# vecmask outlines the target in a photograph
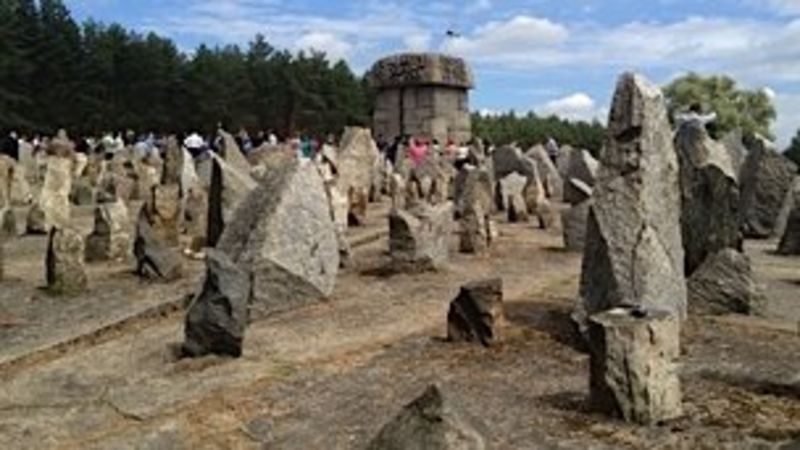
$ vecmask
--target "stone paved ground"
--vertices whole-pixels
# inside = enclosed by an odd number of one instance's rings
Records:
[[[329,302],[278,315],[249,328],[243,358],[236,360],[213,358],[179,362],[173,351],[182,338],[182,312],[176,311],[128,323],[49,353],[0,366],[0,448],[128,449],[221,448],[335,449],[361,448],[397,410],[435,380],[458,394],[468,412],[486,422],[497,449],[594,448],[754,448],[755,443],[783,443],[800,437],[800,339],[788,324],[798,315],[797,293],[788,287],[800,280],[800,259],[775,261],[770,254],[755,255],[762,244],[748,247],[776,305],[768,320],[692,318],[684,331],[683,378],[687,417],[658,428],[634,428],[586,411],[588,362],[574,338],[568,316],[576,289],[581,256],[560,251],[560,236],[527,226],[502,224],[502,238],[487,258],[456,255],[447,271],[439,274],[385,277],[380,269],[387,261],[385,238],[356,249],[356,265],[341,276],[335,293]],[[502,274],[509,321],[506,344],[490,350],[444,343],[446,307],[464,282]],[[7,321],[0,337],[6,343],[36,324],[36,317],[24,316],[25,320]],[[187,286],[147,287],[139,296],[178,298],[192,288]],[[115,296],[103,289],[81,301],[67,300],[74,311]],[[135,282],[120,275],[119,281],[106,281],[119,298],[128,298]],[[0,304],[5,311],[15,311],[21,298],[2,285]],[[30,279],[17,275],[20,289],[32,291],[40,272]],[[382,210],[371,215],[376,228],[383,222]],[[93,268],[92,283],[102,282],[102,273]],[[44,315],[49,308],[21,310]],[[15,266],[11,274],[27,272]],[[781,279],[789,284],[774,289]]]

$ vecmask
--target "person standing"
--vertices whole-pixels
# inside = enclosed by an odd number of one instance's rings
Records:
[[[418,167],[423,164],[426,159],[428,155],[429,148],[427,144],[423,141],[417,138],[412,138],[410,143],[409,152],[409,156],[414,166]]]
[[[549,136],[545,147],[548,155],[554,164],[556,163],[560,152],[559,147],[555,139]]]

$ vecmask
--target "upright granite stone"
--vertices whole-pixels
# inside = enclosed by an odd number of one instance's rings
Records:
[[[405,407],[400,414],[382,428],[378,434],[366,448],[369,450],[488,450],[485,426],[465,413],[450,395],[445,394],[438,385],[429,386],[424,394]]]
[[[783,203],[797,173],[797,167],[793,162],[777,151],[771,143],[762,137],[758,136],[748,143],[749,151],[740,175],[741,196],[740,219],[745,237],[752,238],[767,238],[772,234],[777,224],[777,220]]]
[[[204,189],[199,185],[195,185],[187,189],[184,198],[184,207],[183,222],[185,233],[190,237],[189,249],[194,252],[199,252],[207,245],[208,239],[208,234],[207,230],[209,210],[208,196]]]
[[[0,239],[10,239],[18,236],[16,216],[12,208],[8,207],[4,208],[0,208]]]
[[[413,272],[434,271],[442,269],[449,258],[449,241],[453,211],[452,202],[435,205],[420,204],[411,210],[393,210],[389,217],[389,227],[390,235],[389,239],[392,268],[399,272]]]
[[[537,145],[530,149],[525,155],[535,162],[543,183],[547,197],[556,201],[561,201],[564,195],[563,190],[563,182],[558,170],[543,146]]]
[[[251,317],[260,318],[277,311],[286,310],[328,297],[333,291],[339,266],[339,247],[322,178],[313,164],[288,161],[280,165],[267,168],[259,186],[246,197],[227,226],[216,248],[226,253],[234,263],[253,274],[254,299],[251,308]]]
[[[592,201],[588,200],[565,210],[561,214],[565,250],[576,252],[583,252],[585,248],[587,224],[588,219],[592,205]]]
[[[734,249],[727,248],[709,256],[688,280],[689,307],[691,311],[709,314],[726,314],[730,313],[749,314],[760,314],[765,311],[766,299],[756,281],[750,258],[746,255]]]
[[[484,213],[489,214],[494,210],[493,202],[494,196],[491,176],[486,169],[471,167],[465,167],[460,170],[455,179],[454,186],[455,217],[461,217],[466,209],[478,204]]]
[[[84,259],[85,248],[83,236],[73,229],[52,227],[50,232],[45,263],[45,277],[48,291],[55,294],[76,295],[81,293],[87,289],[88,281],[85,268]]]
[[[28,210],[26,217],[26,229],[25,233],[28,235],[40,235],[47,234],[48,230],[45,220],[45,213],[39,205],[38,203],[34,203]]]
[[[180,228],[182,216],[181,201],[181,189],[179,184],[176,183],[168,185],[157,185],[152,187],[150,194],[143,208],[147,209],[147,217],[151,220],[150,224],[153,230],[159,237],[162,241],[171,246],[177,246],[179,242]]]
[[[791,187],[785,197],[773,231],[773,236],[779,238],[784,236],[790,215],[794,209],[796,205],[800,205],[800,175],[797,175],[794,180]]]
[[[721,142],[729,156],[730,160],[738,181],[740,181],[740,176],[748,151],[743,142],[743,133],[739,128],[728,133],[722,137]]]
[[[235,357],[241,356],[245,329],[248,324],[248,306],[252,296],[252,282],[250,273],[234,264],[224,252],[209,249],[206,258],[207,272],[201,293],[193,300],[187,312],[184,329],[185,341],[182,348],[185,355],[192,357],[198,357],[210,354],[225,355]]]
[[[87,237],[85,262],[113,261],[125,258],[129,254],[131,247],[131,238],[128,230],[129,217],[127,208],[122,200],[117,202],[96,206],[94,216],[94,227],[92,233]]]
[[[489,214],[484,211],[480,202],[474,202],[473,204],[465,208],[459,220],[460,232],[459,250],[461,253],[474,254],[482,254],[487,251],[492,241],[492,237],[490,234],[491,218]]]
[[[708,256],[727,248],[742,250],[743,241],[739,224],[739,191],[733,167],[729,155],[723,146],[710,138],[702,122],[686,122],[679,129],[674,140],[680,167],[682,240],[685,252],[685,272],[688,277],[703,263]]]
[[[589,215],[580,287],[583,311],[576,311],[576,318],[582,324],[585,317],[620,305],[641,305],[668,311],[685,319],[687,298],[684,271],[684,252],[681,239],[679,169],[662,92],[639,75],[625,74],[619,80],[611,109],[606,146],[599,157],[601,163],[594,192],[594,206]]]
[[[587,150],[570,149],[567,154],[567,158],[565,172],[562,176],[564,185],[564,201],[575,206],[585,201],[584,193],[572,180],[578,180],[590,188],[595,185],[597,172],[599,169],[599,163]]]
[[[499,181],[497,190],[498,200],[498,208],[507,212],[508,221],[512,223],[525,222],[529,219],[524,193],[527,183],[527,179],[523,176],[517,173],[511,173]]]
[[[137,261],[136,268],[137,275],[150,281],[167,282],[175,281],[183,276],[183,264],[180,256],[174,249],[170,248],[152,228],[150,224],[152,220],[147,215],[147,211],[144,207],[139,214],[136,226],[136,235],[134,243],[134,255]]]
[[[228,163],[225,159],[212,154],[212,160],[211,181],[208,198],[209,206],[209,212],[207,225],[208,241],[208,247],[215,247],[225,228],[226,224],[232,220],[235,212],[253,190],[258,186],[258,182],[250,175],[249,171],[243,171]]]
[[[186,156],[184,151],[179,144],[175,136],[170,136],[167,140],[164,150],[164,157],[161,184],[168,185],[179,184],[185,189],[187,186],[183,184],[184,180],[184,172],[186,169],[186,164],[193,164],[191,159],[187,160],[184,159]],[[193,180],[187,180],[188,183]],[[192,166],[191,170],[194,170]]]
[[[0,154],[0,208],[11,206],[11,193],[14,174],[14,166],[12,160]]]
[[[354,127],[347,127],[340,142],[341,147],[336,157],[336,169],[338,173],[336,188],[350,199],[350,215],[358,225],[363,224],[366,218],[366,209],[372,184],[374,169],[380,158],[380,154],[369,129]]]
[[[676,361],[680,355],[680,323],[678,318],[670,312],[650,309],[613,308],[605,312],[592,316],[589,323],[590,369],[590,403],[593,409],[627,421],[647,425],[652,425],[681,416],[683,412],[681,391]]]
[[[54,226],[63,228],[69,226],[71,209],[69,199],[72,182],[72,163],[70,159],[58,156],[49,156],[47,162],[47,170],[44,183],[40,195],[39,202],[39,206],[44,213],[45,219],[45,225],[47,229]]]
[[[488,347],[494,345],[502,340],[501,328],[504,320],[503,306],[502,279],[498,278],[470,283],[462,287],[458,296],[451,302],[448,317],[448,340],[479,343]]]
[[[781,255],[800,255],[800,202],[798,202],[788,217],[784,232],[780,240],[777,252]],[[800,194],[797,199],[800,200]]]

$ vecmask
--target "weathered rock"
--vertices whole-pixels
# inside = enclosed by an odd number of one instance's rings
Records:
[[[497,189],[498,201],[498,208],[507,212],[508,219],[510,223],[522,222],[526,222],[528,219],[527,205],[525,200],[524,193],[528,180],[523,176],[517,173],[512,173],[499,180]]]
[[[0,209],[11,205],[11,192],[14,175],[14,167],[13,162],[10,158],[0,155]]]
[[[501,341],[502,337],[501,329],[504,318],[503,306],[502,279],[494,279],[475,282],[462,286],[459,295],[451,302],[448,317],[448,340],[479,343],[485,346],[491,346]]]
[[[597,172],[599,168],[599,163],[587,150],[570,149],[567,153],[567,158],[565,172],[562,176],[564,183],[564,201],[570,204],[575,205],[582,203],[586,200],[585,191],[581,186],[587,186],[591,189],[595,183]],[[575,179],[584,184],[581,185],[574,182]]]
[[[192,251],[197,252],[201,251],[207,245],[208,235],[207,230],[209,209],[208,200],[208,196],[204,189],[198,185],[189,188],[185,196],[184,220],[183,222],[186,233],[190,238],[190,243],[189,247]]]
[[[740,180],[741,201],[740,212],[740,219],[745,237],[752,238],[766,238],[770,236],[775,228],[780,211],[787,193],[791,189],[793,181],[797,173],[797,166],[790,160],[776,150],[772,144],[762,137],[755,137],[749,145],[750,150],[741,171]]]
[[[593,188],[580,179],[574,178],[570,178],[565,184],[565,186],[570,186],[570,199],[567,203],[573,205],[577,205],[590,200],[593,194]]]
[[[75,145],[69,138],[65,130],[59,129],[55,137],[51,139],[45,150],[48,156],[54,156],[68,159],[72,159],[75,153]]]
[[[166,185],[179,184],[185,188],[188,186],[181,183],[184,181],[184,172],[186,169],[186,164],[192,164],[191,157],[188,161],[184,159],[187,152],[183,150],[174,136],[170,136],[167,140],[164,150],[164,157],[162,174],[160,183]],[[194,170],[193,166],[191,169]]]
[[[540,229],[550,229],[555,226],[556,220],[555,213],[551,204],[547,198],[545,190],[538,172],[538,169],[534,161],[526,157],[526,165],[530,165],[530,173],[524,191],[524,196],[527,209],[530,215],[538,219]]]
[[[676,418],[682,415],[681,392],[676,363],[680,353],[680,321],[672,312],[649,309],[614,308],[608,311],[592,316],[589,323],[590,369],[590,403],[594,409],[628,421],[649,425]]]
[[[400,414],[382,428],[378,435],[368,445],[367,450],[409,450],[413,449],[438,450],[487,450],[485,426],[464,413],[449,395],[445,395],[437,385],[428,387],[423,395],[406,406]]]
[[[494,209],[494,196],[491,176],[486,169],[472,167],[465,167],[460,170],[455,179],[454,184],[454,194],[455,216],[460,218],[467,208],[471,208],[478,203],[482,211],[486,214],[490,214]]]
[[[569,251],[580,252],[584,251],[586,238],[587,222],[592,205],[592,201],[586,201],[561,212],[561,216],[563,231],[563,235],[565,248]]]
[[[475,202],[464,209],[459,220],[460,232],[459,251],[463,253],[474,254],[481,254],[486,252],[491,244],[490,227],[491,219],[490,215],[485,212],[480,202]]]
[[[12,204],[20,206],[30,204],[33,199],[32,193],[25,167],[21,164],[12,161],[13,169],[8,201]]]
[[[208,246],[214,247],[221,236],[227,223],[233,220],[234,213],[258,184],[250,175],[249,171],[240,170],[229,164],[223,159],[211,153],[212,159],[211,182],[208,199],[209,205],[209,215],[207,224]]]
[[[743,142],[743,135],[741,130],[737,129],[728,133],[724,136],[722,138],[721,142],[729,156],[737,181],[740,181],[740,174],[748,151]]]
[[[18,233],[17,226],[16,216],[12,208],[7,207],[5,208],[0,208],[0,239],[8,239],[16,237]]]
[[[192,302],[187,312],[184,330],[185,336],[183,351],[187,356],[196,357],[212,354],[225,355],[235,357],[241,356],[245,329],[248,323],[248,305],[252,296],[252,282],[250,274],[233,263],[224,252],[209,249],[206,258],[207,272],[202,291]]]
[[[350,213],[354,223],[360,225],[364,223],[369,195],[372,185],[374,169],[380,158],[380,154],[369,129],[354,127],[348,127],[343,134],[339,151],[334,162],[338,173],[336,185],[339,192],[346,193],[350,201]]]
[[[153,230],[150,224],[151,220],[147,215],[146,209],[142,208],[136,224],[136,235],[134,243],[134,255],[137,261],[136,272],[139,276],[152,281],[169,282],[180,278],[183,274],[183,265],[180,255],[166,244]]]
[[[180,228],[182,212],[181,207],[181,191],[179,183],[169,185],[156,185],[151,189],[151,193],[144,206],[147,211],[147,217],[151,220],[150,224],[153,230],[159,237],[162,241],[171,246],[177,246],[179,242]]]
[[[405,178],[400,173],[393,173],[390,178],[390,195],[392,208],[397,209],[406,209],[406,197],[407,187]]]
[[[129,219],[127,208],[122,200],[114,203],[100,205],[95,208],[94,219],[94,227],[92,232],[87,238],[85,260],[89,262],[110,261],[124,258],[130,253],[131,239],[127,230]]]
[[[39,205],[44,212],[45,218],[45,225],[48,229],[53,226],[63,228],[68,227],[70,222],[70,208],[69,195],[71,191],[72,179],[72,163],[70,159],[56,156],[49,156],[47,163],[47,170],[39,201]]]
[[[494,172],[494,176],[496,180],[501,179],[510,174],[516,172],[521,173],[522,169],[522,160],[523,156],[522,152],[519,148],[511,146],[503,146],[498,148],[492,153],[492,157]]]
[[[94,203],[94,192],[90,183],[86,180],[82,179],[77,179],[72,184],[71,191],[69,197],[72,204],[79,206],[86,206]]]
[[[44,212],[38,203],[34,203],[28,210],[26,217],[26,234],[31,235],[36,235],[47,234],[48,229],[46,225]]]
[[[787,220],[784,233],[780,241],[777,252],[782,255],[800,255],[800,195],[798,195],[796,206],[794,207]]]
[[[681,126],[675,138],[675,146],[680,167],[682,240],[685,252],[685,273],[688,277],[701,265],[708,255],[716,253],[726,248],[742,250],[742,238],[739,225],[739,190],[729,155],[724,147],[711,139],[702,123],[698,122],[687,122]]]
[[[330,295],[334,288],[339,266],[339,246],[323,182],[317,170],[309,163],[286,162],[283,166],[269,167],[259,186],[251,192],[236,211],[231,222],[227,226],[217,246],[220,251],[224,251],[239,266],[253,273],[254,299],[250,314],[257,318],[277,311],[284,310],[319,300]]]
[[[800,176],[796,176],[791,187],[785,197],[779,214],[776,220],[776,224],[773,233],[774,237],[780,238],[784,236],[790,215],[797,205],[800,205]]]
[[[564,195],[563,190],[563,182],[557,168],[542,145],[537,145],[530,149],[525,155],[535,162],[548,198],[557,201],[561,201]]]
[[[67,228],[63,229],[53,227],[50,232],[45,265],[45,276],[48,291],[55,294],[76,295],[86,290],[88,283],[84,261],[84,240],[80,233]]]
[[[681,318],[686,316],[686,286],[684,274],[684,252],[681,239],[679,169],[663,97],[660,90],[638,75],[626,74],[619,79],[610,115],[607,143],[599,158],[601,163],[594,192],[594,206],[589,214],[580,288],[580,296],[586,313],[590,315],[624,304],[633,304],[667,310]],[[583,321],[580,309],[575,314],[579,322]]]
[[[223,130],[219,130],[219,135],[222,140],[221,156],[229,166],[238,172],[245,174],[249,173],[251,166],[243,154],[236,141],[231,134]]]
[[[403,272],[433,271],[442,269],[449,258],[449,242],[453,209],[452,202],[434,205],[421,204],[409,211],[403,210],[393,210],[389,217],[390,239],[390,252],[393,270]]]
[[[752,270],[750,258],[736,250],[728,248],[709,256],[688,280],[689,305],[691,310],[703,313],[716,314],[738,313],[745,314],[759,314],[764,312],[766,299],[755,280],[755,275]]]

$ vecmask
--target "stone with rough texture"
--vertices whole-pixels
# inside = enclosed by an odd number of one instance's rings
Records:
[[[797,166],[790,160],[776,150],[773,145],[763,137],[758,136],[747,146],[750,150],[742,167],[740,177],[741,204],[740,209],[740,219],[745,237],[750,238],[767,238],[772,234],[777,224],[777,220],[787,193],[791,189],[794,179],[797,174]]]
[[[79,233],[68,228],[62,229],[54,227],[50,231],[45,264],[45,277],[48,291],[55,294],[75,295],[83,292],[87,289],[88,281],[84,261],[85,246],[83,236]]]
[[[17,228],[17,223],[16,216],[12,208],[9,207],[5,208],[0,208],[0,239],[7,239],[16,237],[18,233]]]
[[[170,136],[167,140],[164,150],[164,155],[163,168],[161,176],[161,184],[167,185],[174,184],[182,184],[184,180],[185,167],[187,163],[191,164],[192,160],[185,161],[186,154],[179,144],[175,136]],[[192,181],[187,179],[187,182]],[[181,185],[185,188],[187,186]]]
[[[230,164],[224,159],[212,153],[211,172],[211,180],[208,199],[209,207],[209,212],[207,224],[208,246],[214,247],[217,243],[224,230],[227,223],[233,220],[233,216],[238,207],[258,185],[249,172],[241,170]]]
[[[674,314],[666,311],[647,309],[615,308],[593,316],[589,320],[590,371],[590,402],[593,409],[627,421],[651,426],[683,415],[681,390],[676,361],[680,354],[680,322]]]
[[[248,323],[248,305],[252,296],[252,284],[250,274],[233,263],[224,252],[209,249],[206,258],[207,272],[201,293],[194,299],[188,309],[184,326],[185,340],[182,348],[185,355],[195,357],[211,354],[225,355],[235,357],[241,356],[245,329]]]
[[[689,306],[691,310],[703,313],[718,314],[736,313],[745,314],[759,314],[764,312],[766,300],[755,279],[749,256],[729,248],[709,256],[688,280]]]
[[[734,172],[738,182],[740,176],[742,167],[744,163],[748,151],[743,142],[743,134],[741,130],[737,129],[728,133],[722,137],[721,142],[729,156]]]
[[[435,205],[421,204],[409,211],[403,210],[393,210],[389,215],[390,241],[390,252],[393,270],[404,272],[415,272],[439,270],[445,265],[449,258],[449,241],[453,207],[452,202]]]
[[[136,235],[134,243],[134,255],[137,261],[136,272],[140,277],[153,281],[170,282],[179,279],[183,274],[183,265],[180,255],[166,244],[153,230],[150,224],[152,220],[147,217],[147,210],[143,207],[136,223]]]
[[[367,447],[368,450],[483,450],[488,449],[485,426],[463,412],[450,396],[445,394],[438,385],[429,386],[424,394],[405,407],[400,414],[382,428],[378,434]]]
[[[12,160],[4,155],[0,155],[0,209],[11,205],[11,196],[12,184],[14,176],[14,165]]]
[[[459,295],[451,302],[448,317],[448,340],[479,343],[488,347],[502,341],[501,327],[504,320],[503,304],[502,279],[497,279],[474,282],[461,287]]]
[[[131,241],[130,236],[127,230],[129,219],[127,208],[122,200],[114,203],[100,205],[95,208],[94,219],[94,227],[92,233],[86,238],[86,253],[85,258],[87,262],[111,261],[125,258],[129,254]]]
[[[220,239],[216,249],[225,252],[239,266],[253,273],[254,300],[251,309],[251,316],[258,318],[279,311],[294,308],[329,296],[334,288],[339,266],[339,248],[336,231],[322,178],[313,164],[287,161],[282,165],[268,168],[259,186],[247,196],[235,213]]]
[[[698,122],[686,122],[679,129],[674,140],[680,167],[682,241],[685,252],[685,272],[688,277],[701,265],[708,255],[714,254],[726,248],[741,250],[743,242],[739,225],[739,190],[730,157],[724,146],[711,139],[702,123]]]
[[[95,202],[93,189],[89,181],[82,179],[77,179],[72,184],[70,195],[69,197],[72,204],[79,206],[86,206],[91,205]]]
[[[182,216],[181,201],[181,189],[178,183],[169,185],[159,185],[153,186],[145,204],[143,207],[147,210],[147,217],[151,220],[150,224],[154,232],[166,243],[171,246],[176,246],[179,242],[180,228]]]
[[[459,244],[459,251],[463,253],[472,254],[482,254],[487,251],[491,243],[490,229],[491,217],[483,209],[480,202],[476,202],[464,209],[459,220],[460,229],[459,235],[460,239]]]
[[[785,197],[779,214],[776,220],[776,224],[773,233],[774,237],[780,238],[784,236],[789,218],[796,205],[800,205],[800,176],[796,176],[792,185]]]
[[[584,251],[585,246],[587,222],[592,205],[592,201],[586,201],[561,212],[561,216],[563,231],[563,235],[565,248],[569,251],[580,252]]]
[[[366,209],[372,184],[374,169],[380,158],[380,154],[369,129],[356,127],[347,127],[340,141],[340,149],[336,157],[335,163],[338,174],[336,182],[337,189],[350,199],[350,214],[359,225],[364,223],[366,216]]]
[[[39,205],[45,216],[45,226],[48,230],[51,227],[65,227],[69,226],[71,213],[69,198],[72,182],[72,164],[71,160],[63,157],[55,156],[49,156],[47,162],[47,170],[43,187],[40,194]]]
[[[611,110],[606,145],[600,156],[600,167],[594,192],[594,206],[589,215],[580,287],[581,307],[575,312],[578,323],[584,323],[586,316],[624,304],[634,304],[666,310],[682,318],[686,317],[686,284],[684,274],[684,252],[681,238],[679,172],[677,156],[672,144],[672,134],[661,90],[638,75],[626,74],[619,79]]]
[[[587,150],[569,149],[567,152],[567,157],[566,166],[562,175],[564,182],[564,201],[569,204],[576,205],[585,201],[585,191],[581,189],[573,180],[578,180],[588,187],[593,187],[596,181],[596,176],[599,169],[599,163]]]
[[[548,198],[556,201],[560,201],[564,198],[563,187],[563,182],[560,173],[542,145],[538,145],[531,148],[525,155],[535,162]]]
[[[798,202],[788,217],[783,235],[780,240],[777,252],[782,255],[800,255],[800,204]]]
[[[184,197],[185,204],[183,218],[183,223],[186,233],[190,238],[189,248],[195,252],[199,252],[206,246],[208,238],[207,236],[208,214],[209,209],[208,200],[208,196],[205,190],[199,185],[194,185],[187,190]]]
[[[499,180],[497,189],[498,203],[498,209],[506,211],[509,222],[514,223],[528,221],[528,212],[524,194],[527,183],[527,179],[523,176],[517,173],[512,173]]]
[[[47,227],[45,221],[45,214],[39,204],[34,202],[28,210],[26,217],[26,234],[31,235],[36,235],[47,234]]]
[[[494,210],[494,196],[491,176],[486,169],[470,167],[468,166],[461,169],[455,178],[454,185],[454,204],[456,217],[460,217],[467,208],[472,208],[477,202],[484,213],[489,214]]]

